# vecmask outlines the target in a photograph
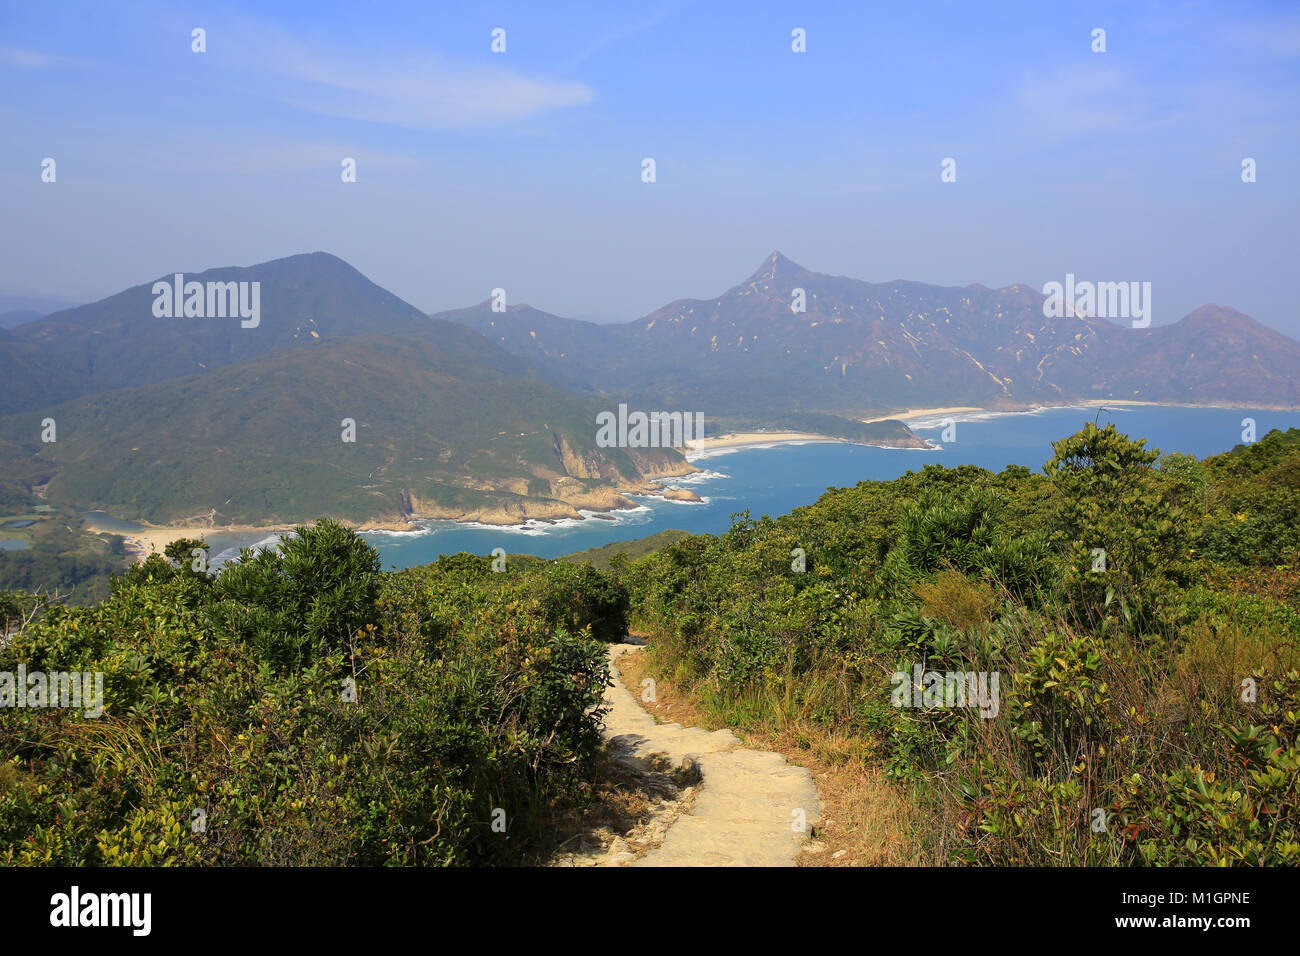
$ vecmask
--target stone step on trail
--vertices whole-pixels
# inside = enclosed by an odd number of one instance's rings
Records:
[[[678,724],[658,724],[621,681],[616,659],[641,645],[625,643],[610,646],[609,655],[615,684],[607,689],[605,737],[614,746],[638,758],[661,753],[674,762],[690,760],[698,766],[703,784],[690,810],[676,818],[660,845],[629,864],[635,866],[792,866],[820,816],[820,801],[810,771],[790,764],[778,753],[749,749],[729,730],[708,731]]]

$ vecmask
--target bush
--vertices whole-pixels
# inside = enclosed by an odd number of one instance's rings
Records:
[[[587,628],[598,641],[620,642],[627,636],[629,601],[627,592],[612,575],[598,570],[591,565],[554,562],[543,565],[524,577],[526,593],[540,604],[542,618],[554,627],[577,633]]]
[[[1090,423],[1078,433],[1054,443],[1055,456],[1044,466],[1056,491],[1057,509],[1053,523],[1053,535],[1064,561],[1063,582],[1071,610],[1088,626],[1107,618],[1132,624],[1139,633],[1153,631],[1176,613],[1170,600],[1173,586],[1185,580],[1191,518],[1183,503],[1196,492],[1185,467],[1166,474],[1155,467],[1160,452],[1145,449],[1145,440],[1132,441],[1109,423],[1104,429]]]
[[[721,723],[773,732],[822,728],[825,753],[851,751],[898,783],[924,824],[915,835],[917,858],[997,865],[1279,864],[1297,861],[1297,662],[1300,658],[1300,614],[1289,604],[1299,592],[1294,569],[1259,566],[1288,553],[1294,527],[1266,529],[1265,524],[1286,522],[1300,482],[1300,429],[1204,462],[1152,452],[1113,429],[1090,425],[1057,443],[1042,476],[1012,467],[995,476],[977,468],[929,466],[895,480],[830,490],[817,503],[775,520],[742,515],[727,535],[688,538],[625,568],[636,622],[652,631],[652,669],[692,694],[695,703]],[[929,672],[997,676],[1002,702],[995,715],[970,707],[901,707],[891,697],[895,673]],[[1241,699],[1240,681],[1254,671],[1260,690],[1259,705]],[[793,570],[788,556],[793,547],[806,550],[806,571]],[[1106,549],[1106,570],[1093,573],[1093,547]]]
[[[215,582],[215,592],[227,622],[244,639],[254,644],[265,659],[279,666],[299,666],[315,658],[347,649],[353,637],[363,628],[376,624],[375,604],[381,579],[379,554],[351,529],[325,518],[312,527],[298,527],[293,534],[282,539],[279,549],[243,550],[238,560],[226,567]]]
[[[401,574],[382,575],[373,552],[353,532],[325,520],[285,543],[282,553],[246,553],[213,579],[182,563],[189,549],[152,560],[116,581],[111,598],[87,609],[53,605],[0,652],[0,670],[96,670],[104,675],[104,715],[94,720],[64,709],[0,708],[0,865],[395,865],[514,864],[532,861],[549,846],[555,805],[576,802],[593,771],[608,672],[605,648],[584,632],[555,626],[556,611],[520,597],[542,579],[535,571],[496,575],[466,555]],[[607,622],[620,601],[607,583],[578,572],[566,588],[587,628],[588,604]]]

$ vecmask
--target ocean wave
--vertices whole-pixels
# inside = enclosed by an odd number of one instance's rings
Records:
[[[209,559],[209,567],[213,569],[219,568],[230,561],[237,559],[244,548],[249,548],[256,552],[266,548],[277,551],[282,537],[292,536],[293,532],[286,532],[282,534],[272,534],[251,543],[241,542],[223,549]]]
[[[418,525],[409,530],[377,529],[359,529],[358,533],[364,536],[379,536],[399,538],[420,537],[433,533],[431,529],[422,525]]]
[[[696,484],[719,479],[726,479],[732,476],[722,472],[705,469],[698,472],[683,476],[657,478],[651,479],[653,483],[663,485]]]
[[[425,522],[426,531],[421,533],[436,534],[440,531],[465,530],[487,531],[528,536],[542,536],[562,530],[591,526],[591,522],[611,521],[615,522],[642,523],[650,517],[652,509],[641,504],[632,508],[609,511],[578,509],[579,518],[530,519],[518,524],[502,525],[471,521],[467,522],[448,519],[436,519]],[[407,536],[410,532],[395,532]]]

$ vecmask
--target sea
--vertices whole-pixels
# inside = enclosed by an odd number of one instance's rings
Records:
[[[501,547],[508,554],[524,553],[549,558],[676,528],[694,533],[721,533],[729,528],[736,513],[777,516],[813,502],[830,488],[851,486],[863,480],[888,480],[933,463],[951,467],[970,463],[996,472],[1013,463],[1039,470],[1052,455],[1052,442],[1077,432],[1086,422],[1115,423],[1122,433],[1147,440],[1149,447],[1201,457],[1230,450],[1246,438],[1247,420],[1252,420],[1258,439],[1274,428],[1300,427],[1300,412],[1149,405],[1049,408],[1026,412],[967,412],[908,421],[914,432],[940,446],[932,449],[893,449],[836,442],[811,441],[741,446],[708,450],[689,459],[701,472],[668,483],[690,488],[703,499],[700,503],[673,502],[651,497],[634,498],[636,509],[553,523],[535,522],[508,528],[435,520],[408,531],[362,532],[379,552],[384,568],[399,569],[432,562],[442,555],[464,552],[486,555]],[[217,566],[237,556],[241,547],[275,546],[276,536],[211,535],[212,563]]]

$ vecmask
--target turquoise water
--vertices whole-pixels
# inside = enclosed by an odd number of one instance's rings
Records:
[[[674,503],[652,498],[637,498],[638,510],[614,514],[614,520],[592,519],[512,529],[493,528],[440,521],[419,532],[367,533],[366,538],[379,550],[385,568],[403,568],[430,562],[440,555],[465,551],[486,555],[494,549],[552,557],[674,528],[700,533],[720,533],[730,526],[732,514],[748,509],[752,516],[779,515],[816,500],[829,487],[851,486],[861,480],[890,479],[931,462],[951,466],[967,463],[998,471],[1010,463],[1038,469],[1052,456],[1051,441],[1076,432],[1086,421],[1115,422],[1122,432],[1147,439],[1150,447],[1202,456],[1226,451],[1242,441],[1242,418],[1254,418],[1258,438],[1273,428],[1300,427],[1300,412],[1148,406],[1122,406],[1111,409],[1054,409],[980,417],[981,413],[956,416],[956,439],[935,450],[899,450],[835,443],[809,443],[722,449],[692,461],[704,473],[671,483],[686,485],[706,500],[701,504]],[[235,556],[239,544],[271,544],[273,537],[213,542],[214,564]],[[940,443],[944,428],[939,421],[913,421],[916,434]]]

